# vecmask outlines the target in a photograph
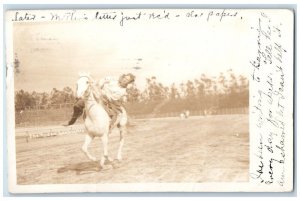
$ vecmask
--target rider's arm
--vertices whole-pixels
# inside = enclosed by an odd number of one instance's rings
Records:
[[[122,102],[125,103],[127,102],[127,96],[125,94],[121,99]]]
[[[101,90],[105,84],[109,83],[109,79],[105,78],[102,79],[101,78],[98,82],[98,85]]]
[[[98,85],[101,90],[105,84],[107,84],[116,79],[115,77],[107,77],[103,78],[98,81]]]

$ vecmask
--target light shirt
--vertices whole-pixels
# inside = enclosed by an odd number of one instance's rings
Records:
[[[101,93],[105,95],[109,100],[119,100],[124,96],[126,95],[126,88],[123,88],[119,86],[119,79],[116,77],[106,77],[104,78],[99,80],[98,85],[100,87],[101,91]]]

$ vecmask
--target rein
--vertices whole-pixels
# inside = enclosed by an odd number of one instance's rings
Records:
[[[95,102],[93,103],[88,107],[90,108],[86,108],[86,111],[89,112],[93,106],[95,106],[97,102],[95,97],[91,89],[91,87],[92,87],[90,83],[89,84],[88,88],[84,96],[85,101]],[[90,99],[91,94],[93,97],[93,99]]]
[[[91,77],[83,75],[79,78],[85,77],[89,79],[88,86],[87,90],[85,92],[83,97],[85,101],[90,101],[90,102],[94,101],[94,103],[93,103],[88,107],[90,108],[86,108],[86,112],[89,112],[93,106],[94,106],[100,102],[98,101],[100,98],[100,94],[96,94],[98,93],[93,85],[94,81],[90,81]],[[89,96],[93,96],[92,98]]]

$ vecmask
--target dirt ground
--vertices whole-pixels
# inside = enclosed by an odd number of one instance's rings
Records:
[[[249,142],[248,115],[222,115],[218,116],[194,117],[187,119],[172,118],[139,120],[132,121],[128,131],[123,151],[124,161],[104,170],[99,170],[98,163],[90,162],[80,150],[84,140],[84,134],[74,134],[32,139],[28,141],[24,138],[16,138],[17,184],[72,184],[111,183],[166,182],[244,182],[248,181],[249,156]],[[119,136],[117,129],[109,136],[109,157],[116,158]],[[102,144],[99,137],[91,143],[90,151],[99,161],[102,151]]]

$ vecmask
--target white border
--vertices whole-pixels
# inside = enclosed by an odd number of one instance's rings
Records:
[[[298,9],[298,2],[294,0],[294,1],[289,0],[285,1],[261,1],[256,0],[248,2],[234,1],[226,2],[226,3],[233,4],[237,4],[239,5],[244,4],[248,5],[254,3],[258,3],[262,4],[266,3],[281,4],[287,5],[285,4],[296,4],[296,5]],[[122,3],[130,4],[135,3],[144,4],[152,4],[158,2],[156,1],[150,1],[146,2],[144,1],[140,2],[134,1],[100,1],[102,2],[97,1],[93,1],[87,0],[89,1],[82,1],[78,3],[80,4],[93,3],[98,3],[119,4],[124,4]],[[54,3],[58,3],[62,4],[65,3],[72,3],[70,4],[75,6],[74,1],[68,0],[59,1],[57,0],[45,2],[41,2],[36,0],[35,1],[31,1],[29,2],[30,4],[34,3],[43,4]],[[197,4],[200,2],[198,1],[190,1],[190,0],[182,2],[183,1],[179,1],[175,0],[177,1],[172,1],[171,5],[173,5],[177,3],[186,4],[190,3],[193,4]],[[3,4],[15,4],[24,3],[24,1],[12,1],[4,0]],[[223,1],[217,1],[213,0],[211,1],[204,1],[204,3],[211,5],[216,3],[219,4],[225,3]],[[166,1],[160,1],[157,3],[161,3],[166,4],[170,2]],[[299,19],[298,21],[297,19],[297,24],[299,23]],[[298,53],[297,51],[297,56],[299,56]],[[4,74],[4,69],[3,72],[0,72]],[[1,121],[1,125],[2,123],[4,121]],[[265,6],[269,6],[267,5],[262,5]],[[3,146],[3,143],[1,139],[2,144]],[[297,91],[298,93],[298,89],[297,87]],[[1,90],[1,94],[2,96],[2,92]],[[203,3],[203,0],[202,2],[199,3]],[[297,74],[298,76],[298,71]],[[298,123],[297,121],[296,124]],[[2,181],[1,184],[2,186]],[[289,198],[284,198],[287,199]],[[298,19],[298,15],[297,18]]]

